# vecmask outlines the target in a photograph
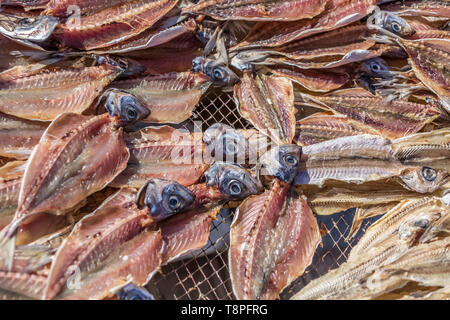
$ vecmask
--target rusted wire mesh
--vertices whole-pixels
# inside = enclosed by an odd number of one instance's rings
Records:
[[[212,222],[209,242],[205,247],[163,267],[160,272],[153,277],[147,288],[157,299],[210,300],[234,300],[228,266],[229,232],[235,210],[223,209],[217,219]],[[322,237],[322,243],[317,249],[312,263],[301,277],[297,279],[281,293],[281,299],[287,299],[312,280],[324,274],[345,262],[352,248],[376,218],[365,221],[357,235],[348,241],[347,236],[351,227],[354,215],[354,209],[345,212],[329,216],[318,216],[317,221],[319,226],[328,233]],[[231,93],[211,91],[203,99],[197,107],[191,120],[182,125],[186,128],[192,129],[193,121],[201,121],[203,131],[211,125],[218,122],[230,125],[236,129],[252,127],[249,123],[240,117]]]

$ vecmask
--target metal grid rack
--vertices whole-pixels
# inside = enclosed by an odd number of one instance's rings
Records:
[[[234,300],[228,266],[228,255],[230,226],[234,216],[234,210],[223,209],[216,220],[212,222],[210,235],[208,244],[203,248],[165,266],[153,277],[147,288],[157,299],[180,300]],[[330,216],[317,216],[318,225],[327,231],[315,253],[312,263],[301,277],[297,279],[281,293],[281,299],[287,299],[297,292],[312,280],[339,266],[346,261],[351,249],[361,237],[365,231],[377,218],[366,220],[356,236],[349,240],[347,238],[354,216],[354,209]],[[202,121],[202,129],[204,130],[214,123],[220,122],[236,128],[251,128],[250,124],[239,116],[232,94],[215,91],[209,91],[197,107],[192,118],[182,126],[192,130],[193,121]]]

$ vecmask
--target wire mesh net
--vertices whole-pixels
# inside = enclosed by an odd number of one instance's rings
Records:
[[[235,211],[231,209],[222,209],[216,220],[212,222],[208,244],[204,247],[162,267],[147,286],[148,290],[158,299],[195,300],[229,300],[234,299],[228,265],[229,233]],[[367,219],[363,224],[358,233],[351,239],[347,239],[351,228],[354,215],[354,209],[330,216],[317,216],[317,221],[322,230],[327,231],[315,253],[312,262],[303,275],[290,284],[280,295],[280,299],[287,299],[314,279],[337,267],[346,261],[351,249],[361,237],[365,231],[377,218]],[[251,128],[250,124],[239,115],[232,94],[216,91],[210,91],[201,101],[190,120],[182,125],[186,128],[191,130],[195,121],[201,121],[203,130],[218,122],[232,126],[236,129]]]

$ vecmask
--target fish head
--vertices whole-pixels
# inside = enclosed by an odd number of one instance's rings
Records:
[[[376,57],[377,58],[372,58],[361,62],[361,68],[363,73],[369,76],[374,77],[385,79],[392,79],[392,75],[391,71],[386,63],[382,58]]]
[[[137,195],[137,204],[140,209],[145,208],[152,219],[156,221],[161,221],[181,212],[186,211],[193,203],[196,197],[190,190],[176,182],[162,179],[152,179],[147,182],[139,191]]]
[[[202,72],[209,77],[214,84],[220,86],[231,86],[239,82],[239,78],[225,63],[211,59],[206,58],[202,57],[198,57],[193,60],[193,72]]]
[[[117,118],[122,125],[126,125],[135,123],[148,117],[150,113],[145,104],[141,102],[138,98],[131,94],[125,91],[114,89],[109,89],[106,94],[105,106],[107,110],[111,116]]]
[[[429,167],[418,167],[420,168],[409,169],[401,176],[404,186],[408,189],[421,193],[431,193],[435,191],[450,180],[450,174],[445,170],[440,169],[436,169]]]
[[[230,64],[237,69],[242,71],[249,70],[253,70],[253,65],[256,64],[261,63],[268,57],[268,53],[263,51],[253,50],[250,50],[246,51],[241,51],[233,55],[231,59]]]
[[[431,210],[431,211],[420,215],[406,221],[402,223],[398,229],[397,233],[400,240],[411,245],[417,242],[428,229],[432,226],[440,219],[442,215],[440,212]]]
[[[0,18],[0,30],[4,30],[5,35],[15,39],[31,41],[32,42],[43,42],[49,38],[59,23],[57,18],[50,16],[25,17],[17,17],[9,15],[2,15]]]
[[[117,295],[117,297],[121,300],[155,300],[155,299],[152,294],[151,294],[146,290],[143,288],[137,287],[131,284],[128,284],[128,285],[121,289]]]
[[[222,194],[226,196],[227,199],[238,200],[242,200],[252,195],[258,194],[262,189],[261,185],[249,172],[239,165],[235,164],[220,162],[216,162],[209,170],[205,172],[206,186],[217,186]]]
[[[392,13],[383,11],[379,11],[375,16],[374,23],[375,25],[396,35],[402,37],[408,37],[414,35],[416,32],[406,20]]]
[[[229,159],[233,160],[241,155],[245,155],[246,141],[246,137],[240,132],[227,125],[216,123],[211,126],[205,131],[204,135],[203,140],[209,152],[218,160],[222,160]]]
[[[263,155],[260,159],[260,170],[259,175],[275,177],[284,182],[292,183],[297,174],[297,170],[300,163],[302,151],[301,147],[294,145],[283,145],[272,149],[268,152]]]

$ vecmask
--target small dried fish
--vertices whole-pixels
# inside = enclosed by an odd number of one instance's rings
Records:
[[[21,224],[31,216],[46,213],[58,216],[62,216],[67,212],[75,207],[89,195],[104,188],[110,182],[124,169],[129,158],[129,154],[122,137],[122,129],[117,129],[116,120],[107,114],[93,117],[67,113],[57,118],[50,126],[33,152],[27,164],[20,192],[18,206],[13,222],[2,235],[1,245],[5,260],[10,266],[17,231]]]
[[[155,231],[145,230],[130,240],[118,247],[105,259],[103,263],[93,270],[88,273],[77,273],[71,278],[68,286],[55,299],[74,300],[99,300],[112,297],[116,292],[125,286],[130,283],[141,287],[146,285],[161,264],[162,250],[163,245],[161,231]]]
[[[413,0],[405,0],[407,1],[398,2],[391,4],[387,4],[382,8],[387,11],[394,12],[401,16],[433,16],[450,18],[450,5],[448,1],[436,0],[417,1]]]
[[[0,33],[6,37],[21,44],[37,49],[42,49],[34,43],[42,43],[50,37],[59,23],[58,19],[51,16],[22,17],[3,13],[0,13]]]
[[[114,187],[131,186],[129,187],[140,188],[150,179],[157,178],[176,181],[183,185],[190,185],[197,182],[209,166],[203,159],[203,145],[199,137],[182,130],[177,130],[171,127],[164,126],[159,128],[146,128],[136,133],[130,133],[125,136],[126,144],[130,152],[131,156],[126,168],[110,185]]]
[[[111,87],[125,91],[137,97],[147,108],[150,112],[149,117],[142,120],[146,122],[163,123],[180,123],[188,119],[192,114],[193,110],[202,96],[211,84],[210,78],[200,73],[182,72],[180,73],[170,73],[162,75],[145,77],[119,81],[115,82]]]
[[[275,47],[322,32],[329,31],[348,25],[359,20],[373,11],[378,0],[330,0],[327,5],[325,14],[310,20],[304,20],[284,23],[280,22],[260,23],[256,25],[246,39],[231,49],[231,51],[252,48],[271,47]]]
[[[392,235],[401,223],[418,215],[423,212],[428,214],[441,212],[443,207],[438,198],[430,197],[425,197],[423,198],[405,200],[400,203],[389,211],[369,228],[361,239],[352,250],[349,256],[348,261],[358,260],[359,256],[364,254],[372,248],[376,248],[378,244],[393,236]]]
[[[148,224],[152,222],[144,210],[138,210],[135,202],[136,190],[123,189],[107,199],[97,210],[83,218],[75,227],[70,234],[63,242],[59,248],[53,260],[48,279],[44,295],[44,299],[52,299],[57,295],[74,271],[74,267],[78,267],[80,272],[88,272],[94,269],[100,264],[102,259],[110,254],[114,249],[143,231],[144,227]]]
[[[398,39],[399,43],[408,54],[410,58],[410,63],[417,78],[421,80],[423,84],[433,92],[438,95],[441,103],[448,112],[450,112],[450,74],[448,68],[450,64],[450,43],[445,39],[429,39],[414,41]]]
[[[178,1],[176,0],[135,0],[119,4],[105,9],[98,12],[72,19],[61,25],[54,31],[54,37],[64,45],[70,47],[85,50],[94,50],[111,46],[134,37],[149,28],[172,9]]]
[[[234,90],[240,114],[246,119],[250,121],[260,132],[267,135],[277,144],[287,144],[291,143],[295,133],[295,115],[293,87],[291,81],[285,78],[272,76],[258,75],[254,79],[251,72],[244,72],[244,76],[240,84],[235,85]]]
[[[317,113],[296,122],[296,135],[293,140],[299,145],[303,147],[319,143],[325,141],[347,136],[353,136],[372,133],[375,133],[367,128],[363,127],[356,122],[344,116],[336,115],[332,115],[325,113]]]
[[[389,101],[381,97],[373,95],[368,91],[358,88],[353,89],[346,89],[338,91],[322,96],[313,96],[301,93],[296,94],[296,102],[311,104],[316,107],[332,111],[335,113],[344,115],[366,127],[376,130],[377,133],[389,139],[394,139],[406,136],[420,131],[426,124],[431,122],[439,117],[440,113],[438,109],[431,105],[425,105],[399,100]]]
[[[32,70],[30,76],[23,76],[18,79],[0,82],[0,111],[17,117],[33,120],[39,120],[48,121],[53,120],[62,113],[68,112],[81,113],[89,107],[102,90],[122,72],[122,69],[114,62],[107,60],[100,60],[105,62],[97,66],[93,66],[81,68],[54,68],[51,66],[42,70],[36,74]]]
[[[291,191],[289,185],[282,186],[276,181],[271,190],[267,191],[262,195],[251,197],[245,200],[239,208],[235,219],[231,227],[231,241],[229,259],[230,271],[234,295],[239,299],[277,299],[280,293],[289,283],[302,274],[311,262],[315,250],[320,241],[320,235],[317,223],[305,199]]]
[[[315,17],[324,11],[327,0],[294,0],[272,1],[248,0],[203,0],[198,3],[187,7],[182,10],[186,13],[203,14],[219,20],[239,20],[262,21],[292,21]]]

